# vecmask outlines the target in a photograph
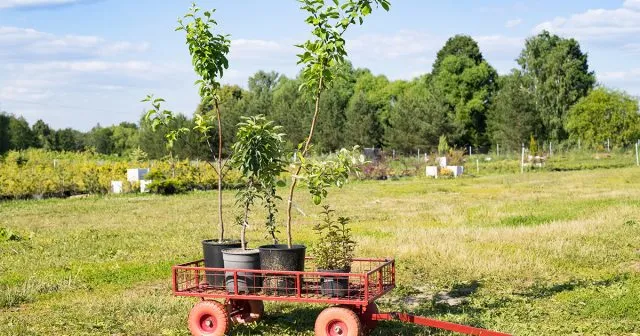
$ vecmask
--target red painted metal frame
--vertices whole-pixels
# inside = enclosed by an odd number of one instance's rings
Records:
[[[394,320],[409,323],[471,335],[482,336],[510,336],[509,334],[473,327],[402,313],[378,313],[374,301],[394,289],[396,277],[395,260],[391,259],[369,259],[361,258],[353,260],[352,273],[316,272],[312,265],[313,259],[307,258],[307,268],[315,271],[298,272],[288,271],[258,270],[213,268],[202,267],[203,259],[172,267],[172,288],[175,296],[198,297],[204,299],[225,299],[225,303],[231,300],[251,300],[317,303],[351,306],[359,315],[363,322],[388,321]],[[295,281],[295,287],[286,289],[292,292],[284,294],[272,293],[261,289],[253,293],[238,293],[239,279],[248,274],[265,278],[270,277],[283,277],[289,281]],[[355,290],[348,292],[354,294],[341,298],[323,296],[321,290],[317,288],[317,282],[322,277],[348,277],[350,286],[354,286]],[[225,278],[233,277],[233,293],[228,293],[226,286],[220,287],[212,287],[202,280],[207,272],[222,272]],[[306,286],[315,286],[312,291]],[[234,315],[242,312],[233,310]]]
[[[449,322],[441,321],[424,317],[411,315],[404,313],[379,313],[372,315],[372,319],[376,321],[390,321],[394,320],[445,330],[456,332],[469,335],[484,336],[512,336],[509,334],[483,329],[467,326]]]
[[[367,269],[346,274],[342,273],[307,271],[286,271],[213,268],[202,267],[203,260],[186,263],[172,267],[172,284],[173,294],[177,296],[198,297],[205,299],[225,299],[279,301],[317,303],[347,305],[359,307],[366,306],[395,288],[395,260],[389,259],[358,258],[353,260],[353,265],[366,264],[376,266]],[[286,277],[291,280],[295,279],[295,288],[289,288],[296,294],[282,295],[260,291],[253,293],[238,293],[238,278],[244,274],[250,274],[263,277]],[[348,277],[350,283],[358,283],[358,290],[353,290],[354,295],[343,298],[331,297],[326,297],[309,292],[307,286],[307,279],[317,279],[321,277]],[[199,280],[208,272],[226,272],[227,276],[232,276],[235,290],[231,293],[219,288],[213,290]],[[179,275],[192,273],[193,286],[185,288],[180,288]],[[306,260],[312,262],[312,257]]]

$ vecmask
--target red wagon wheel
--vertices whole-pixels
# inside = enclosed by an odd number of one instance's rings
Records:
[[[245,324],[257,321],[263,317],[264,313],[264,305],[262,301],[258,300],[230,300],[227,304],[228,312],[230,316],[230,320],[234,323],[241,324]]]
[[[323,310],[316,319],[314,332],[316,336],[360,336],[362,332],[362,328],[360,320],[357,314],[350,309],[342,307],[331,307]]]
[[[215,301],[201,301],[192,308],[188,320],[189,330],[193,336],[224,336],[229,328],[229,317],[226,308],[222,303]]]

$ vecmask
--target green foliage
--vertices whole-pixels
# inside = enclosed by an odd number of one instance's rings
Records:
[[[346,111],[346,123],[344,128],[345,134],[345,143],[358,146],[379,148],[382,147],[383,137],[383,133],[382,126],[379,119],[378,112],[373,105],[367,99],[364,92],[360,91],[353,96]]]
[[[14,151],[8,152],[0,165],[0,199],[8,198],[19,199],[37,196],[52,197],[62,197],[79,194],[86,194],[90,193],[101,194],[107,193],[111,188],[111,181],[121,181],[126,180],[126,169],[134,167],[139,167],[142,162],[124,160],[120,158],[110,157],[88,152],[80,153],[63,153],[33,149],[20,152]],[[159,182],[171,177],[176,180],[187,190],[210,190],[218,187],[218,176],[214,169],[206,162],[192,162],[187,160],[173,161],[156,161],[143,163],[151,166],[151,171],[147,178]],[[230,188],[240,187],[243,183],[241,174],[235,170],[229,170],[224,176],[223,187]],[[135,186],[124,182],[124,192],[134,191]]]
[[[439,137],[444,134],[449,134],[450,126],[447,115],[448,111],[441,96],[420,83],[414,83],[405,92],[399,95],[393,107],[388,121],[389,125],[385,132],[387,147],[395,149],[408,154],[418,149],[435,151],[439,142]]]
[[[542,122],[543,130],[543,139],[552,140],[563,140],[567,138],[567,133],[565,129],[567,114],[572,105],[576,103],[579,99],[587,95],[595,83],[595,76],[593,72],[589,71],[587,54],[581,51],[579,43],[574,38],[566,39],[544,31],[539,34],[526,40],[525,47],[517,60],[525,76],[529,77],[528,88],[533,93],[537,114]]]
[[[244,214],[241,218],[240,222],[242,226],[241,239],[241,246],[245,246],[245,234],[248,224],[248,215],[256,199],[262,199],[267,210],[266,224],[268,232],[275,242],[276,240],[275,234],[277,230],[275,216],[277,212],[274,201],[278,198],[275,192],[276,180],[283,171],[286,164],[284,150],[283,134],[279,132],[281,127],[276,125],[271,121],[267,121],[263,115],[251,117],[244,117],[242,122],[238,126],[236,141],[233,145],[234,156],[231,163],[243,176],[247,181],[246,187],[238,191],[236,195],[236,203],[242,207]]]
[[[447,138],[445,135],[441,135],[443,136],[440,136],[438,146],[438,154],[441,155],[445,155],[449,150],[449,146]]]
[[[298,64],[304,64],[301,76],[303,80],[301,87],[305,87],[308,92],[321,92],[333,81],[335,73],[328,68],[344,63],[347,55],[343,35],[347,30],[349,26],[358,23],[363,24],[363,18],[372,12],[371,2],[382,5],[385,10],[389,10],[389,2],[385,0],[347,0],[341,4],[337,0],[326,4],[324,0],[299,0],[302,9],[310,14],[304,21],[312,26],[313,39],[296,46],[302,50],[302,54],[298,54]]]
[[[460,146],[471,144],[478,146],[486,144],[485,132],[486,126],[486,116],[494,95],[497,90],[497,81],[498,75],[495,69],[489,65],[480,52],[476,42],[472,38],[462,35],[458,35],[448,40],[439,53],[430,82],[432,89],[442,94],[448,110],[447,117],[452,127],[450,138],[453,143]]]
[[[579,138],[584,146],[594,148],[604,143],[609,139],[614,147],[623,147],[635,143],[640,137],[640,113],[637,99],[621,92],[606,89],[601,87],[594,90],[571,108],[568,115],[567,128],[571,140],[577,142]]]
[[[493,144],[498,144],[503,148],[509,147],[514,148],[519,148],[528,136],[533,136],[539,138],[543,135],[542,123],[536,107],[534,92],[530,90],[532,78],[529,76],[525,76],[520,70],[513,70],[511,74],[500,77],[499,84],[500,88],[494,100],[493,105],[488,114],[488,128],[487,133]]]
[[[180,136],[190,131],[189,128],[183,127],[175,129],[171,127],[176,118],[173,112],[161,108],[161,103],[166,101],[162,98],[155,98],[154,95],[148,95],[140,102],[149,102],[153,108],[145,113],[145,120],[151,123],[151,127],[154,132],[162,128],[164,129],[165,133],[164,135],[167,148],[170,152],[173,148],[175,143]]]
[[[177,21],[179,24],[175,31],[184,31],[186,34],[186,43],[192,58],[192,64],[196,73],[200,76],[200,79],[195,83],[199,85],[199,93],[202,98],[216,94],[220,86],[219,80],[223,77],[224,70],[229,66],[227,55],[229,52],[230,44],[229,35],[214,34],[213,30],[217,26],[217,22],[212,18],[215,9],[204,11],[200,16],[200,10],[194,2],[186,15]]]
[[[233,164],[246,178],[260,182],[264,181],[270,184],[283,170],[286,163],[284,159],[284,134],[280,132],[282,127],[276,125],[271,121],[267,121],[264,116],[259,115],[252,117],[242,117],[243,121],[239,125],[238,131],[236,137],[236,141],[233,145],[234,155],[232,159]]]
[[[539,149],[538,144],[536,141],[535,137],[532,135],[530,135],[529,147],[529,151],[530,155],[538,155]]]
[[[329,187],[334,186],[341,188],[348,180],[351,174],[357,174],[359,171],[359,166],[365,162],[364,154],[362,155],[358,146],[355,146],[352,150],[342,149],[334,156],[322,161],[313,159],[300,157],[302,168],[302,173],[296,177],[305,182],[307,188],[312,196],[313,203],[319,205],[327,196]]]
[[[323,217],[322,221],[314,225],[313,229],[317,236],[317,240],[312,246],[310,251],[314,258],[314,262],[317,268],[323,270],[350,270],[351,263],[353,259],[356,243],[352,237],[351,229],[346,226],[349,224],[350,219],[345,217],[338,217],[336,221],[333,216],[334,210],[330,209],[330,205],[324,205],[322,213]]]
[[[167,196],[182,193],[186,191],[186,187],[179,180],[173,179],[168,179],[162,180],[152,182],[149,186],[149,190],[154,193]]]

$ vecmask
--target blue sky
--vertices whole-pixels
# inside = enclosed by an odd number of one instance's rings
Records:
[[[190,115],[198,103],[197,91],[193,84],[195,78],[182,34],[174,31],[176,20],[189,6],[190,0],[0,0],[0,109],[25,117],[30,123],[42,118],[55,128],[71,127],[86,130],[98,123],[108,125],[122,121],[137,121],[145,106],[138,101],[149,92],[164,97],[168,102],[167,107]],[[478,41],[485,56],[501,74],[516,66],[515,60],[527,38],[545,28],[560,35],[578,39],[601,83],[611,87],[625,90],[634,95],[640,95],[640,0],[572,1],[474,1],[468,0],[448,1],[392,0],[391,12],[375,12],[362,27],[354,27],[347,37],[350,57],[356,67],[366,67],[391,79],[408,79],[429,71],[437,53],[448,37],[459,33],[471,35]],[[258,70],[273,70],[291,76],[297,73],[294,44],[306,39],[308,29],[303,22],[304,17],[295,0],[208,0],[199,2],[200,7],[217,8],[216,18],[222,31],[232,35],[230,67],[222,82],[245,86],[247,78]]]

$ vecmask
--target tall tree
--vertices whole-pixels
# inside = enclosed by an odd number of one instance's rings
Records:
[[[31,128],[36,137],[37,142],[35,146],[48,150],[55,150],[56,146],[54,133],[48,124],[43,121],[44,120],[38,119]]]
[[[346,145],[357,145],[365,147],[381,147],[383,140],[383,131],[379,119],[377,111],[374,105],[370,103],[363,91],[358,91],[353,97],[350,102],[346,112],[345,141]]]
[[[63,151],[82,151],[85,147],[85,136],[82,132],[69,128],[56,131],[57,149]]]
[[[112,134],[113,150],[115,154],[122,155],[127,155],[133,150],[139,146],[139,132],[138,127],[136,124],[128,122],[123,122],[116,126],[112,126]]]
[[[3,111],[0,115],[0,155],[10,150],[10,142],[11,138],[10,131],[10,121],[11,117]]]
[[[325,111],[318,116],[316,150],[323,152],[332,152],[337,150],[344,146],[345,134],[346,112],[350,99],[353,95],[356,80],[355,71],[350,62],[346,62],[337,66],[335,71],[338,75],[330,87],[320,95],[320,110]]]
[[[623,92],[615,91],[601,87],[594,90],[572,107],[568,113],[567,129],[572,140],[576,142],[580,139],[583,144],[594,148],[610,140],[614,145],[619,147],[633,144],[640,139],[640,113],[637,99]]]
[[[115,146],[112,138],[113,134],[113,129],[109,127],[103,127],[99,124],[91,129],[87,135],[87,145],[94,148],[98,153],[110,155],[109,154],[114,154]]]
[[[287,135],[287,139],[291,148],[304,141],[308,134],[305,128],[310,122],[313,110],[312,109],[311,101],[300,92],[299,88],[301,83],[299,79],[290,79],[283,76],[274,91],[273,103],[274,109],[271,117],[275,123],[282,126],[284,131]]]
[[[450,56],[463,57],[471,59],[475,65],[483,62],[484,58],[476,41],[471,37],[467,35],[456,35],[448,39],[448,40],[442,48],[438,51],[436,59],[433,65],[432,72],[434,75],[439,73],[441,71],[444,60]]]
[[[36,146],[36,138],[27,121],[22,117],[10,116],[9,126],[10,142],[10,148],[14,150],[23,150],[32,147]]]
[[[437,148],[439,137],[445,134],[450,134],[452,122],[448,118],[448,107],[443,99],[443,95],[430,90],[420,83],[416,83],[415,85],[407,89],[403,94],[399,96],[394,104],[389,121],[391,127],[387,130],[386,137],[386,141],[389,148],[407,153],[420,149],[424,151],[432,151]]]
[[[486,128],[486,115],[497,87],[497,73],[493,67],[487,63],[480,52],[476,42],[470,36],[458,35],[449,39],[443,48],[439,51],[430,80],[431,90],[444,93],[444,99],[449,109],[449,118],[453,124],[453,133],[448,137],[457,145],[484,145],[487,141],[485,132]]]
[[[497,94],[493,105],[488,115],[488,132],[492,143],[511,148],[518,148],[532,136],[537,139],[542,135],[541,123],[535,107],[535,98],[528,82],[529,76],[524,76],[519,70],[514,70],[510,75],[502,76],[499,81],[500,85],[500,89]]]
[[[530,88],[534,94],[536,109],[541,118],[544,138],[552,140],[563,140],[567,138],[567,133],[565,129],[567,113],[572,105],[588,94],[595,84],[595,76],[593,72],[589,71],[587,54],[581,51],[579,43],[574,39],[567,39],[551,34],[546,30],[539,34],[526,40],[525,47],[517,60],[524,74],[531,77]]]

